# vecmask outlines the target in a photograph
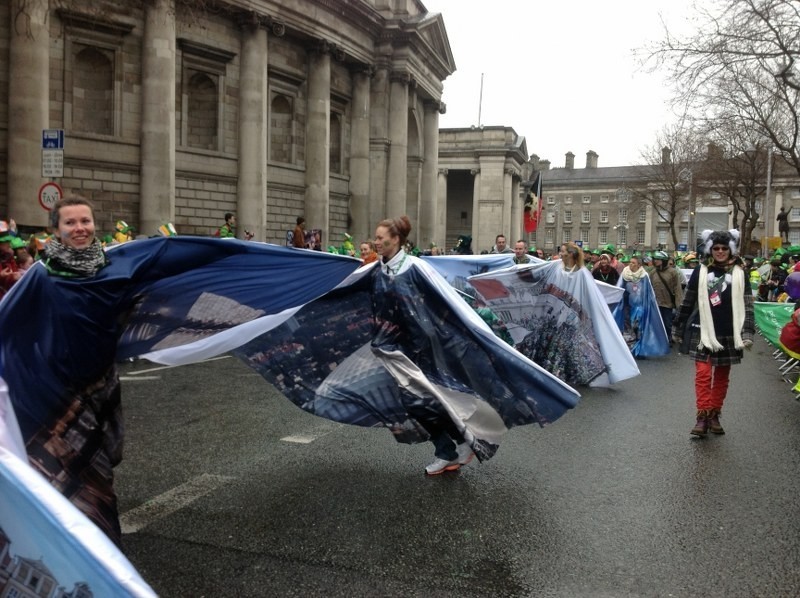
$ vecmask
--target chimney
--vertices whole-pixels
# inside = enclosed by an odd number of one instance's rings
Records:
[[[596,169],[598,165],[598,154],[592,150],[589,150],[586,154],[586,168],[589,169],[591,168]]]
[[[671,149],[668,147],[663,147],[661,151],[662,157],[661,155],[662,165],[666,165],[671,163]]]
[[[574,168],[574,159],[575,155],[571,152],[567,152],[565,155],[565,168],[569,170],[575,169]]]
[[[538,155],[536,154],[531,154],[529,158],[529,161],[532,166],[534,171],[540,170],[539,169],[539,165],[540,159]]]
[[[549,160],[540,160],[539,163],[539,170],[542,171],[546,171],[550,170],[550,168],[551,164]]]

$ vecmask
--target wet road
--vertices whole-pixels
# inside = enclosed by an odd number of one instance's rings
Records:
[[[780,377],[767,345],[760,338],[742,365],[735,366],[723,420],[727,435],[694,440],[688,433],[693,423],[692,363],[684,356],[639,361],[642,376],[608,389],[584,389],[580,405],[548,428],[513,428],[494,459],[482,465],[474,462],[459,472],[428,479],[421,472],[432,456],[431,445],[400,446],[387,431],[337,425],[301,412],[234,357],[165,370],[143,360],[123,367],[123,394],[128,430],[125,462],[116,470],[126,554],[161,596],[602,596],[798,596],[800,590],[800,405]]]

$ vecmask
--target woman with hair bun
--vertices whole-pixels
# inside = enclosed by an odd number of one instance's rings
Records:
[[[412,227],[407,215],[399,218],[382,220],[377,226],[375,234],[375,245],[380,258],[380,273],[375,276],[372,305],[375,322],[375,332],[372,347],[379,352],[398,348],[415,363],[431,350],[430,332],[425,330],[416,318],[402,317],[410,304],[405,300],[403,306],[397,305],[407,294],[404,290],[395,288],[395,278],[408,270],[415,263],[420,263],[417,258],[406,253],[403,249]],[[425,468],[426,475],[435,475],[458,469],[472,460],[473,452],[445,409],[431,402],[418,404],[413,403],[407,405],[408,413],[425,429],[435,447],[435,460]]]
[[[706,258],[693,272],[688,283],[685,296],[672,325],[672,338],[680,345],[687,341],[683,348],[695,362],[696,424],[690,433],[704,438],[709,430],[715,434],[725,434],[719,419],[727,393],[731,365],[741,363],[743,348],[752,348],[754,331],[753,297],[736,252],[739,231],[715,231],[707,230],[702,233]]]

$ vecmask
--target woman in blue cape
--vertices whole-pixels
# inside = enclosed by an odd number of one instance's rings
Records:
[[[639,256],[631,256],[629,265],[624,268],[616,285],[625,290],[623,301],[618,304],[613,313],[616,322],[632,353],[636,357],[660,356],[668,354],[670,349],[668,337],[658,309],[656,298],[647,273],[643,267]]]

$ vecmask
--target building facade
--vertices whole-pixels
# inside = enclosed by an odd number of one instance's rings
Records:
[[[164,222],[173,222],[179,234],[213,234],[227,211],[237,213],[239,232],[252,231],[258,241],[282,242],[298,216],[305,216],[308,227],[323,230],[323,245],[338,244],[346,231],[358,239],[371,235],[374,224],[383,218],[409,214],[421,244],[444,236],[443,226],[436,231],[436,216],[445,212],[437,202],[438,120],[444,79],[456,69],[441,15],[428,13],[419,0],[233,0],[211,3],[200,0],[157,0],[122,3],[57,0],[1,0],[0,9],[0,123],[0,211],[27,229],[45,227],[49,211],[39,201],[39,187],[51,179],[42,176],[43,130],[64,130],[63,176],[52,179],[68,193],[83,194],[97,206],[98,231],[110,232],[116,220],[124,220],[141,234],[153,235]]]
[[[560,244],[571,241],[581,241],[584,247],[595,248],[611,243],[623,251],[662,249],[672,251],[677,249],[668,224],[661,219],[651,204],[636,199],[651,186],[652,168],[637,166],[599,167],[599,154],[589,150],[584,168],[575,168],[575,154],[567,152],[563,167],[552,168],[549,161],[531,157],[531,168],[542,172],[542,217],[536,232],[529,236],[528,241],[548,252],[555,252]],[[779,237],[776,215],[782,205],[789,214],[789,245],[800,245],[800,177],[789,168],[776,168],[770,172],[770,180],[763,183],[769,188],[769,196],[755,203],[761,218],[745,250],[759,254],[767,239]],[[691,237],[700,233],[703,226],[702,213],[705,208],[732,208],[716,194],[700,192],[695,185],[693,198],[687,197],[687,208],[682,210],[677,227],[677,245],[692,247]],[[530,183],[523,182],[521,193],[526,194]],[[733,224],[729,212],[728,227]]]

